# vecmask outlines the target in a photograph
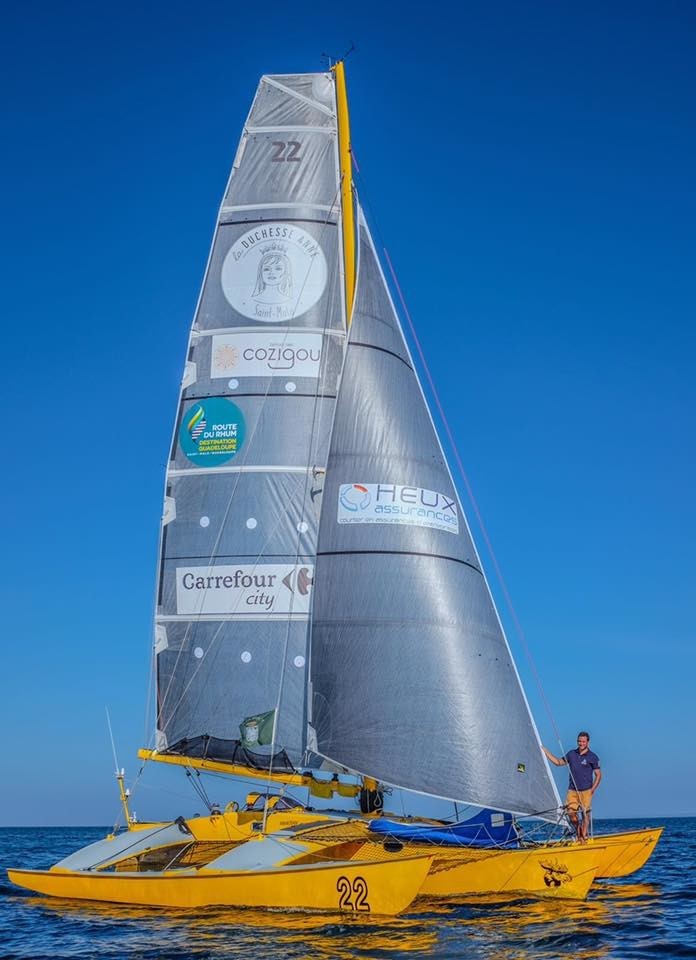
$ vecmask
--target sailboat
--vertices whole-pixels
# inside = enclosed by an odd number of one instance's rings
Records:
[[[44,871],[11,870],[14,883],[50,895],[162,906],[228,905],[398,914],[417,896],[512,892],[583,898],[594,879],[648,848],[645,838],[577,845],[523,844],[514,831],[502,845],[490,840],[499,817],[508,828],[513,815],[555,817],[561,803],[493,599],[415,370],[363,211],[353,189],[347,100],[343,63],[322,74],[262,76],[243,132],[220,211],[187,351],[167,472],[161,528],[155,622],[156,736],[142,759],[244,778],[258,784],[243,809],[210,807],[210,816],[149,824],[133,823],[120,776],[127,827]],[[424,820],[408,838],[383,813],[383,784],[484,807],[488,837]],[[292,798],[292,788],[307,788],[311,795],[359,800],[359,811],[315,811]]]

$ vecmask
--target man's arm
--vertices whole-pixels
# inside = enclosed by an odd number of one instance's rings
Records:
[[[542,749],[544,753],[550,762],[557,766],[562,766],[567,764],[566,758],[559,758],[552,754],[546,747],[542,745]],[[594,773],[599,773],[601,779],[601,773],[598,769]]]
[[[594,778],[593,783],[591,790],[591,793],[594,794],[598,787],[602,778],[602,770],[598,767],[594,769],[593,774]]]

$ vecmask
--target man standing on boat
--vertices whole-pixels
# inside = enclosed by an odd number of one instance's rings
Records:
[[[577,737],[577,748],[569,751],[561,758],[556,757],[542,745],[542,749],[548,759],[556,766],[569,765],[569,784],[565,807],[579,841],[584,843],[587,838],[588,826],[591,810],[592,796],[598,787],[602,777],[598,756],[589,749],[590,735],[585,731],[580,731]],[[581,810],[583,819],[578,816]]]

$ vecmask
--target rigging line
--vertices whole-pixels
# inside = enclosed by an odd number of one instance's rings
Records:
[[[236,479],[228,500],[227,507],[220,526],[209,562],[208,569],[212,569],[212,561],[216,558],[219,545],[232,505],[242,473],[240,472]],[[172,670],[167,688],[159,706],[159,712],[162,713],[169,692],[192,625],[200,623],[201,610],[198,614],[198,618],[189,622]],[[176,710],[181,703],[201,667],[205,658],[201,658],[200,662],[194,670],[177,702],[170,712],[172,719]],[[279,511],[278,519],[274,528],[266,539],[261,551],[257,555],[253,568],[254,571],[264,554],[264,547],[270,540],[282,519],[282,515]],[[337,190],[332,205],[322,226],[318,240],[321,241],[327,228],[332,210],[339,196],[339,191]],[[209,651],[217,641],[224,626],[227,621],[223,621],[213,635],[209,643]],[[260,414],[247,445],[244,464],[249,454],[252,442],[261,419]],[[298,304],[309,276],[309,271],[307,271],[298,298]],[[264,403],[268,396],[273,378],[269,378]],[[328,322],[329,311],[326,311],[324,329]],[[237,607],[241,600],[240,596],[234,609],[232,613],[236,612]],[[205,590],[201,598],[201,609],[204,602]],[[197,705],[204,692],[202,688],[198,698]],[[285,340],[289,334],[289,329],[285,330]],[[317,380],[317,394],[318,392],[319,380]],[[288,633],[290,622],[288,619]],[[306,474],[305,481],[309,478]],[[274,719],[274,730],[275,728],[275,717]],[[166,726],[161,729],[166,730]]]
[[[443,425],[461,477],[474,512],[508,608],[523,646],[527,660],[532,670],[536,683],[555,733],[562,747],[562,742],[553,714],[521,623],[519,619],[500,567],[460,455],[427,363],[400,285],[387,249],[384,246],[383,251],[412,336],[434,400]]]
[[[119,768],[117,757],[110,716],[109,710],[107,706],[105,706],[106,717],[107,721],[108,730],[110,738],[114,761],[116,773],[118,774]]]
[[[194,791],[202,801],[210,813],[212,809],[212,805],[206,791],[200,781],[200,776],[197,781],[191,768],[186,767],[185,769],[186,775]]]
[[[119,856],[139,844],[141,837],[136,836],[132,843],[123,848],[119,852]],[[108,856],[90,866],[90,870],[95,870],[102,865],[110,862],[111,858]],[[154,830],[150,836],[153,837],[169,828],[173,824],[169,823],[165,823],[160,827]]]
[[[319,389],[325,375],[328,362],[328,349],[322,355],[322,364],[316,382],[310,437],[314,440],[314,449],[309,445],[301,504],[301,520],[297,525],[294,565],[296,570],[299,562],[300,545],[302,536],[301,525],[305,513],[309,480],[309,469],[317,454],[322,411],[319,404]],[[267,782],[270,789],[277,735],[277,727],[283,695],[291,622],[288,617],[286,628],[278,692],[273,722],[269,769]],[[313,592],[311,591],[309,602],[310,613],[305,630],[306,644],[309,640]],[[322,342],[325,341],[325,333],[332,311],[327,310],[324,315],[324,322],[322,330]],[[339,182],[331,207],[331,211],[338,202],[341,192],[341,183]],[[265,803],[262,830],[266,830],[268,811],[268,804]],[[316,549],[318,545],[318,529],[317,531],[317,541],[314,545],[315,560],[314,567],[314,575],[316,575]],[[292,593],[290,608],[290,614],[294,608],[295,593]],[[307,656],[305,658],[305,679],[308,671]],[[319,408],[319,419],[317,423],[317,412]],[[345,340],[343,350],[345,358]],[[303,709],[303,723],[305,718]]]
[[[354,234],[353,241],[355,262],[350,317],[348,313],[349,307],[345,283],[340,284],[340,296],[344,305],[345,317],[345,336],[341,345],[342,353],[341,362],[336,385],[336,399],[327,426],[326,451],[326,463],[321,491],[323,500],[323,490],[331,445],[331,439],[338,409],[338,404],[348,352],[348,345],[353,334],[353,318],[356,308],[360,267],[360,233],[354,224]],[[312,591],[309,607],[308,638],[308,647],[305,667],[307,680],[310,674],[311,658],[311,645],[314,592]],[[345,174],[341,174],[341,162],[337,138],[335,143],[336,155],[336,170],[339,175],[339,183],[334,199],[336,204],[343,195],[343,187]],[[341,205],[339,240],[344,278],[346,270],[346,257],[345,240],[343,232],[343,209]],[[319,436],[321,432],[321,417],[324,411],[321,407],[317,429],[314,460],[319,448]],[[357,197],[353,183],[350,200],[351,204],[357,207]],[[306,766],[311,752],[305,742],[304,760]],[[315,548],[315,560],[316,560],[319,536],[318,527]]]
[[[265,547],[271,540],[276,531],[293,499],[295,493],[294,489],[288,497],[284,511],[279,511],[277,518],[276,523],[269,533],[261,549],[256,555],[253,568],[254,572],[262,557],[266,557]],[[318,240],[321,241],[328,225],[330,216],[338,197],[338,190],[321,229]],[[180,698],[176,705],[172,710],[172,715],[182,700],[197,672],[202,666],[202,659],[199,665],[194,672]],[[304,497],[302,501],[302,508],[300,512],[302,517],[304,508],[304,500],[306,500],[306,484],[308,480],[308,466],[312,458],[311,447],[305,471],[305,486]],[[216,642],[224,626],[224,622],[221,623],[210,641],[209,650]],[[318,400],[319,386],[319,378],[317,378],[317,384],[315,391],[313,414],[313,424],[316,417],[316,408]],[[296,546],[294,567],[296,567],[299,559],[299,550],[300,532],[298,529],[298,534]],[[290,620],[288,618],[286,638],[283,661],[283,667],[285,664],[285,656],[290,628]],[[230,496],[230,501],[228,504],[228,510],[222,523],[226,524],[227,516],[231,507],[231,500],[236,491],[236,484]],[[331,311],[327,310],[325,317],[324,326],[322,329],[322,336],[326,331],[328,321]],[[306,275],[298,299],[298,303],[301,298],[302,293],[309,277],[309,270]],[[232,613],[236,612],[237,607],[241,601],[241,596],[240,596]],[[215,549],[217,548],[222,532],[222,528],[217,539]],[[199,703],[204,691],[200,691],[196,707]],[[294,603],[294,592],[291,602],[291,614]],[[199,612],[198,620],[192,622],[199,623],[201,614]],[[289,328],[285,333],[285,340],[289,334]],[[272,763],[269,769],[269,774],[272,769]],[[327,356],[328,351],[322,355]],[[269,382],[268,390],[270,390],[270,380]],[[275,716],[274,718],[274,731],[275,729]],[[211,564],[214,557],[211,556]],[[203,597],[200,604],[203,605]],[[221,692],[220,697],[224,695]]]
[[[178,699],[170,708],[170,722],[174,719],[174,714],[185,698],[191,686],[203,664],[205,659],[213,655],[210,651],[217,642],[224,627],[232,621],[224,619],[219,625],[209,642],[209,651],[201,660],[181,692]],[[266,545],[271,541],[284,517],[285,511],[279,509],[275,524],[271,527],[259,553],[256,557],[251,572],[255,571],[262,556],[265,556],[264,550]],[[291,503],[295,493],[295,488],[289,493],[285,502],[286,508]],[[195,707],[199,704],[203,694],[209,692],[204,687],[199,694]],[[230,615],[234,615],[241,600],[240,596],[234,608],[230,611]],[[220,694],[218,703],[228,695],[224,689]],[[193,622],[197,625],[202,622],[199,618]],[[296,488],[299,484],[292,478]],[[212,712],[216,712],[217,704]],[[217,656],[218,650],[213,654]],[[161,729],[166,730],[166,726]]]
[[[255,103],[255,97],[248,115],[226,185],[222,201],[218,210],[202,283],[199,292],[187,341],[186,360],[190,357],[193,346],[194,333],[193,329],[203,298],[206,282],[210,271],[215,243],[220,227],[223,207],[232,181],[237,170],[237,160],[241,161],[248,138],[246,127]],[[155,635],[155,643],[152,648],[151,661],[151,671],[156,674],[153,686],[154,699],[153,708],[153,724],[150,743],[156,747],[157,720],[161,705],[159,699],[156,642],[156,633],[157,613],[162,585],[163,571],[163,554],[166,541],[164,524],[160,523],[158,543],[158,558],[154,598],[153,622]],[[176,448],[176,429],[178,418],[178,411],[172,430],[169,459]],[[169,490],[168,461],[165,470],[165,498]],[[185,389],[182,380],[178,398],[180,403]],[[151,707],[148,701],[145,713],[147,722]],[[144,742],[148,742],[147,731]]]
[[[364,202],[379,236],[392,276],[396,288],[434,398],[447,433],[458,467],[466,488],[507,604],[512,616],[528,662],[530,666],[557,741],[563,750],[563,745],[557,725],[524,633],[497,561],[484,523],[465,470],[455,444],[436,389],[427,364],[393,266],[376,216],[369,200],[369,192],[366,188],[367,198]],[[361,176],[354,153],[353,155],[360,184],[366,186],[365,177]]]
[[[217,550],[225,528],[236,492],[242,475],[241,471],[237,476],[228,500],[227,506],[212,549],[209,566],[210,567],[217,554]],[[268,381],[255,425],[253,430],[245,445],[246,448],[241,465],[245,465],[253,444],[253,440],[258,429],[261,419],[261,412],[268,398],[273,380],[271,376]],[[176,659],[165,694],[159,704],[159,714],[163,710],[170,688],[191,629],[191,624],[186,627],[185,634]],[[339,191],[337,190],[334,200],[323,222],[319,236],[319,242],[323,238],[334,206],[338,197]],[[309,277],[314,260],[312,260],[303,280],[295,306],[296,310]],[[283,344],[289,335],[289,328],[294,317],[294,312],[285,330]],[[183,395],[185,388],[182,388],[179,402],[183,405],[184,400]],[[201,611],[205,598],[205,590],[200,601]],[[208,278],[208,270],[206,270],[202,291]],[[202,665],[202,660],[194,672],[194,677]],[[214,238],[216,239],[220,224],[216,226]],[[217,633],[211,641],[211,646],[217,638]],[[329,147],[328,142],[324,152],[328,152]],[[198,619],[190,623],[199,623]],[[176,441],[176,429],[175,431],[174,444]],[[163,557],[159,557],[162,564]]]
[[[205,287],[210,271],[215,245],[221,225],[223,208],[236,172],[241,162],[248,140],[247,126],[255,105],[258,95],[257,91],[246,119],[230,173],[224,191],[223,198],[216,216],[215,226],[206,264],[203,280],[198,296],[188,337],[186,357],[188,360],[193,347],[194,327],[203,298]],[[155,675],[153,687],[153,720],[154,720],[150,742],[156,747],[157,720],[162,706],[159,696],[156,651],[153,645],[151,661],[151,668]],[[155,626],[163,573],[163,554],[166,541],[164,534],[164,526],[160,525],[154,611]],[[176,429],[178,413],[172,430],[171,450],[176,450]],[[169,488],[168,470],[165,470],[165,497]],[[182,382],[179,394],[180,404],[185,390]],[[183,643],[174,666],[175,670],[183,648]],[[169,691],[174,672],[173,671],[164,699]],[[150,708],[149,703],[145,713],[147,718]],[[146,734],[145,743],[148,739]]]
[[[153,706],[156,702],[155,687],[155,661],[156,655],[153,648],[153,655],[148,658],[149,662],[149,666],[146,697],[146,704],[144,720],[143,743],[147,743],[151,735],[151,731],[156,724],[156,716],[154,715]],[[143,768],[141,767],[141,774]]]
[[[188,622],[184,636],[172,670],[167,688],[159,706],[159,713],[163,711],[181,657],[193,625],[199,625],[207,590],[202,592],[200,602],[200,608],[195,618]],[[238,486],[241,480],[242,472],[240,471],[235,478],[210,556],[207,567],[208,571],[213,570],[213,561],[218,557],[218,548],[224,532]],[[245,466],[261,419],[260,410],[254,428],[246,444],[246,449],[243,460]],[[193,672],[186,689],[194,679],[198,671],[202,667],[203,658]],[[272,377],[269,381],[261,408],[262,409],[269,392]],[[210,643],[210,647],[215,642],[222,627],[222,623]],[[253,569],[257,566],[261,555],[259,554]]]

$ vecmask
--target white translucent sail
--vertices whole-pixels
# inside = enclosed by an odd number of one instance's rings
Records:
[[[168,469],[161,541],[156,623],[158,749],[261,766],[289,766],[301,761],[305,741],[307,634],[313,586],[320,493],[345,339],[337,135],[334,80],[331,74],[262,77],[244,130],[218,220],[209,261],[191,332]]]

